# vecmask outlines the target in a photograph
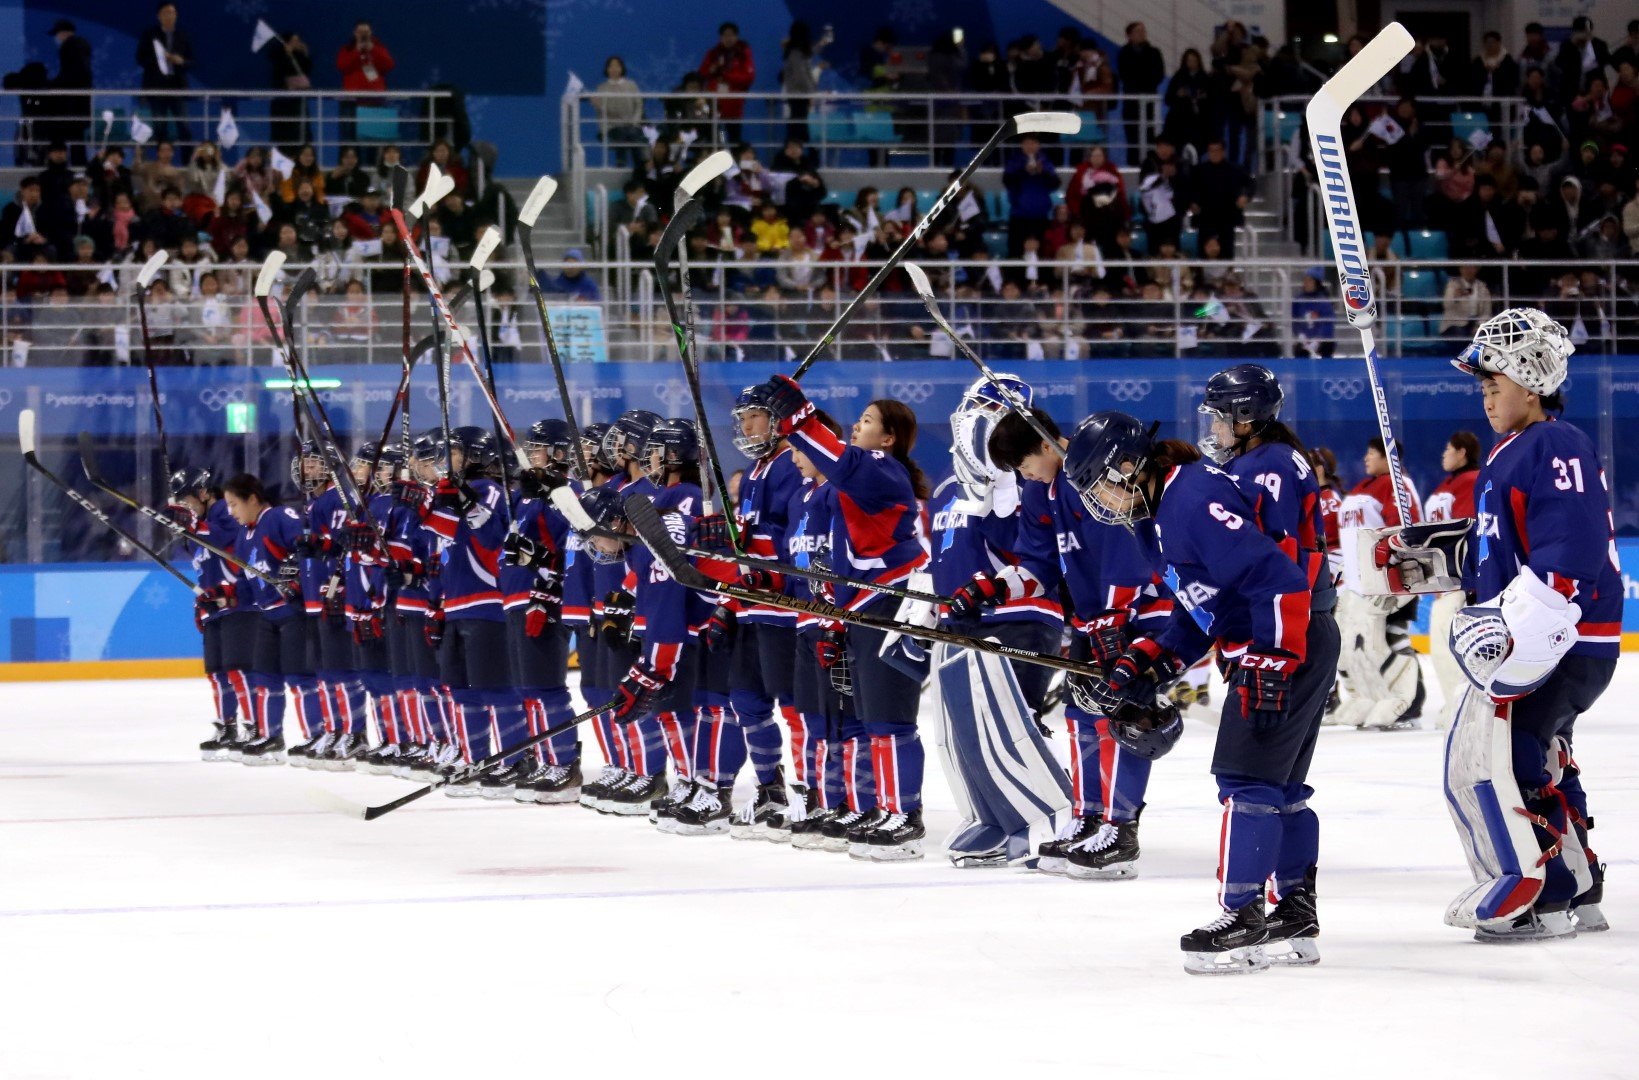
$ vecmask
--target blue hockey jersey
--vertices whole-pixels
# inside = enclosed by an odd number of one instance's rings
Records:
[[[424,527],[421,515],[415,507],[395,502],[389,512],[386,530],[389,555],[407,577],[418,578],[415,584],[400,585],[393,596],[395,610],[406,613],[426,613],[434,603],[434,579],[438,569],[440,541],[436,534]]]
[[[241,530],[234,551],[241,561],[271,577],[277,577],[279,567],[289,559],[304,530],[302,513],[289,506],[270,506],[265,509],[251,528]],[[250,577],[247,581],[252,605],[269,619],[281,621],[294,617],[296,609],[282,597],[274,586],[258,577]]]
[[[494,481],[480,478],[468,482],[478,497],[478,504],[461,517],[451,509],[435,508],[427,516],[425,526],[441,538],[439,578],[446,618],[505,621],[499,582],[501,547],[508,529],[500,501],[505,497],[500,485]]]
[[[1314,610],[1331,610],[1336,603],[1325,551],[1325,534],[1320,505],[1321,491],[1312,468],[1301,451],[1282,443],[1265,443],[1236,458],[1232,464],[1235,480],[1255,506],[1259,528],[1279,543],[1310,578]]]
[[[333,483],[308,503],[305,511],[307,532],[314,541],[329,541],[333,546],[339,539],[339,534],[347,519],[347,513],[339,489]],[[308,614],[318,614],[323,610],[325,590],[331,587],[332,582],[338,582],[341,572],[339,548],[334,546],[328,554],[312,556],[303,559],[301,579],[303,601]]]
[[[640,629],[643,645],[643,656],[659,675],[669,680],[675,675],[683,649],[709,614],[712,605],[700,594],[680,584],[644,544],[638,543],[628,548],[626,562],[635,580],[634,626]],[[662,519],[672,540],[680,546],[691,546],[695,536],[695,518],[682,511],[684,502],[699,508],[699,489],[693,485],[675,485],[664,490],[691,489],[678,493],[672,500],[677,506],[664,510]]]
[[[504,598],[504,607],[508,610],[528,605],[530,594],[542,571],[563,571],[565,549],[572,531],[566,518],[553,506],[544,500],[515,495],[513,502],[514,527],[520,535],[552,552],[550,565],[545,567],[521,567],[503,565],[500,572],[500,585]]]
[[[248,597],[241,596],[239,592],[245,586],[245,575],[239,568],[197,545],[193,547],[192,562],[200,588],[209,589],[221,586],[232,586],[236,592],[233,601],[222,608],[210,607],[204,615],[204,620],[209,621],[249,603]],[[232,516],[225,499],[216,499],[192,529],[194,535],[220,549],[233,552],[243,529]]]
[[[1521,567],[1529,565],[1540,578],[1580,606],[1583,612],[1572,654],[1616,658],[1620,648],[1623,590],[1606,479],[1595,448],[1584,433],[1569,423],[1550,419],[1503,438],[1488,456],[1475,483],[1477,516],[1470,554],[1471,565],[1465,584],[1480,603],[1492,600],[1517,576]]]
[[[342,557],[345,588],[344,598],[347,612],[352,615],[364,615],[384,612],[389,599],[386,572],[381,550],[366,552],[346,552]],[[388,494],[374,494],[368,501],[369,513],[384,537],[390,535],[395,500]]]
[[[785,538],[790,525],[789,514],[792,500],[802,485],[803,479],[794,462],[790,448],[786,446],[768,457],[758,460],[742,477],[736,519],[746,554],[757,558],[778,559],[785,546]],[[788,610],[753,604],[737,605],[740,618],[751,623],[793,623],[797,613]],[[794,595],[794,583],[788,577],[781,589],[786,595]]]
[[[812,568],[818,560],[829,568],[830,541],[834,508],[834,494],[829,484],[804,481],[796,491],[789,505],[783,558],[790,565],[804,569]],[[812,579],[789,576],[790,594],[796,597],[832,603],[834,599],[833,590],[828,584]],[[827,620],[808,613],[795,613],[797,617],[796,625],[800,633],[812,630],[815,635]]]
[[[955,476],[942,483],[930,500],[932,561],[931,572],[935,593],[948,597],[978,574],[994,574],[1009,566],[1021,565],[1039,585],[1032,595],[1007,599],[983,613],[982,622],[1041,622],[1056,626],[1062,625],[1063,613],[1056,590],[1045,583],[1056,578],[1052,559],[1041,565],[1039,544],[1020,552],[1021,523],[1013,473],[1000,478],[995,498],[1006,504],[1004,513],[976,505]]]
[[[1072,623],[1079,629],[1104,611],[1128,611],[1136,634],[1154,634],[1172,613],[1171,601],[1156,585],[1158,575],[1129,529],[1099,522],[1087,511],[1079,493],[1060,474],[1051,484],[1021,479],[1016,548],[1023,566],[1038,577],[1049,594],[1057,593],[1061,581],[1070,595]]]

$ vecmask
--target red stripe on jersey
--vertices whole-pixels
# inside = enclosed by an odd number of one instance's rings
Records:
[[[1510,489],[1509,493],[1510,501],[1510,508],[1521,547],[1528,559],[1530,552],[1530,544],[1526,522],[1527,504],[1526,493],[1517,489]]]
[[[1279,638],[1276,645],[1294,653],[1301,660],[1306,656],[1306,637],[1310,613],[1311,593],[1305,592],[1280,594],[1276,599],[1276,606]]]

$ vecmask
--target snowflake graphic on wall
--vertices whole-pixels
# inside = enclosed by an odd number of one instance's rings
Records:
[[[635,18],[636,14],[628,0],[547,0],[541,9],[546,22],[546,43],[549,51],[562,42],[565,27],[581,19],[596,18],[603,21]]]
[[[893,0],[889,8],[888,22],[903,27],[913,33],[922,27],[932,25],[938,21],[939,17],[933,0]]]
[[[259,18],[265,18],[269,10],[269,5],[266,0],[226,0],[223,4],[223,10],[243,22],[250,23]]]
[[[169,587],[156,575],[150,575],[149,579],[141,588],[139,598],[140,602],[149,608],[160,609],[170,606],[171,600],[169,593]]]

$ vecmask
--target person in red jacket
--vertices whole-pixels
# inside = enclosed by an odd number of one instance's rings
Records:
[[[346,91],[379,93],[387,90],[386,75],[392,71],[395,61],[385,45],[374,39],[370,22],[361,20],[355,24],[352,39],[338,50],[337,67],[342,76],[342,89]],[[361,100],[346,100],[339,103],[341,122],[341,140],[344,145],[357,143],[355,117],[360,104],[371,104],[371,98]],[[374,150],[360,150],[361,162],[374,165]]]
[[[750,46],[740,39],[738,26],[733,22],[724,22],[720,27],[718,44],[708,51],[698,69],[707,91],[712,93],[737,94],[748,92],[755,78],[755,68]],[[725,144],[736,145],[742,141],[740,121],[744,114],[744,100],[732,99],[719,99],[715,102],[718,115],[724,123]]]
[[[1467,430],[1454,432],[1443,450],[1441,464],[1446,476],[1426,501],[1424,509],[1425,521],[1450,521],[1476,517],[1475,484],[1482,458],[1479,439]],[[1429,650],[1444,703],[1436,719],[1436,726],[1443,730],[1449,727],[1467,681],[1450,649],[1449,632],[1453,616],[1467,603],[1465,593],[1460,589],[1438,595],[1431,605],[1429,624]]]

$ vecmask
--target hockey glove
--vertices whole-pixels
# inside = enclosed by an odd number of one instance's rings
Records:
[[[732,639],[737,623],[737,617],[732,609],[724,605],[718,605],[699,632],[700,640],[708,651],[715,652],[726,646]]]
[[[1122,702],[1134,701],[1148,707],[1156,689],[1164,687],[1183,673],[1188,667],[1181,659],[1150,638],[1141,637],[1134,640],[1110,667],[1109,691],[1113,699],[1111,708],[1119,708]]]
[[[446,623],[445,613],[441,609],[435,608],[429,611],[424,628],[424,639],[430,648],[437,650],[444,638]]]
[[[345,589],[341,575],[337,573],[328,578],[320,590],[323,615],[333,623],[340,623],[346,619],[345,602]]]
[[[205,620],[208,616],[225,609],[233,604],[236,593],[235,584],[228,582],[199,591],[195,599],[195,618],[196,628],[203,632]]]
[[[1006,586],[996,575],[980,572],[953,593],[948,606],[949,615],[955,619],[973,619],[1007,599]]]
[[[764,384],[765,395],[778,432],[782,436],[788,435],[815,414],[816,407],[796,381],[785,375],[776,375]]]
[[[560,593],[556,593],[542,580],[531,589],[525,617],[525,628],[527,636],[531,638],[539,638],[550,623],[561,616],[562,597]]]
[[[352,636],[356,644],[364,644],[381,640],[384,634],[382,618],[377,611],[350,613],[349,618],[352,624]]]
[[[733,550],[733,542],[726,516],[722,514],[709,514],[698,519],[696,527],[696,545],[702,549],[716,554]]]
[[[304,531],[292,545],[292,553],[302,558],[322,558],[328,556],[331,552],[333,547],[331,539],[328,535],[318,534]]]
[[[759,568],[745,571],[740,576],[739,583],[743,588],[767,592],[782,592],[784,587],[784,575],[772,570]]]
[[[531,468],[520,471],[517,475],[521,494],[527,498],[546,499],[552,491],[568,485],[568,477],[561,470],[554,468]]]
[[[633,594],[624,590],[609,592],[604,599],[602,615],[598,630],[599,635],[609,647],[620,648],[629,646],[631,641],[635,614]]]
[[[1109,609],[1088,620],[1082,628],[1088,644],[1090,662],[1101,667],[1107,667],[1116,661],[1127,647],[1127,628],[1129,617],[1127,610]]]
[[[300,567],[298,562],[292,560],[281,564],[278,569],[276,582],[274,588],[286,602],[294,603],[301,597]]]
[[[427,487],[417,481],[409,479],[395,479],[392,486],[393,497],[398,503],[413,507],[424,513],[429,503],[430,493]]]
[[[822,670],[829,670],[846,658],[846,631],[841,627],[831,627],[824,630],[815,644],[816,659]]]
[[[440,479],[434,490],[432,502],[435,509],[451,510],[457,517],[463,517],[478,504],[480,500],[476,491],[464,481],[458,484],[448,477]]]
[[[1269,731],[1283,722],[1288,715],[1293,681],[1300,664],[1299,658],[1287,649],[1271,649],[1266,652],[1248,651],[1239,658],[1233,682],[1240,700],[1242,715],[1259,732]]]
[[[527,568],[542,565],[549,561],[553,551],[550,548],[516,532],[509,532],[503,541],[502,547],[505,564],[510,566]]]
[[[425,582],[425,568],[420,559],[412,558],[394,560],[388,565],[386,575],[388,584],[398,589],[411,589],[421,587]]]
[[[190,506],[175,502],[170,502],[165,505],[164,512],[172,521],[190,533],[196,532],[199,522],[198,516]]]
[[[612,718],[618,721],[642,713],[656,694],[667,684],[648,664],[640,660],[632,665],[625,677],[617,687]]]

